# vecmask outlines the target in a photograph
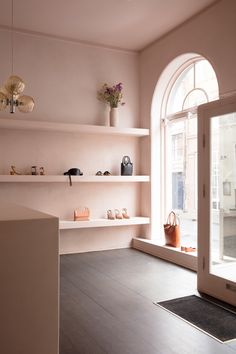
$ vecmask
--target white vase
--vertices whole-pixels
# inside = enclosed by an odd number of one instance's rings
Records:
[[[106,126],[110,126],[110,112],[109,111],[105,112],[106,114],[105,113],[105,118],[104,125]]]
[[[111,108],[110,111],[110,126],[115,127],[117,127],[119,122],[118,110],[117,106],[116,108]]]

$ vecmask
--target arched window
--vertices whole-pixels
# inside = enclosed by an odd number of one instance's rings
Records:
[[[174,74],[168,84],[164,95],[161,110],[162,157],[164,162],[162,180],[164,187],[163,209],[166,215],[172,210],[176,211],[180,219],[181,225],[182,245],[196,246],[197,238],[197,132],[197,109],[198,105],[211,101],[218,98],[218,85],[215,73],[210,63],[205,59],[201,57],[197,57],[187,61]],[[218,197],[215,193],[213,204],[214,209],[218,209]],[[216,165],[215,172],[217,177],[218,171]],[[219,190],[216,185],[215,191]],[[219,178],[215,178],[216,183]]]

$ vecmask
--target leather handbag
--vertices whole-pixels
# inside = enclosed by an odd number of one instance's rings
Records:
[[[133,171],[133,165],[130,160],[130,157],[128,156],[124,156],[121,163],[121,175],[132,175]]]
[[[85,207],[83,208],[81,208],[74,210],[74,221],[85,221],[89,220],[90,215],[90,211],[89,208]]]
[[[166,224],[164,224],[165,242],[166,245],[178,248],[180,247],[180,230],[179,219],[176,214],[172,211],[171,211],[168,216]]]
[[[72,181],[71,176],[82,176],[83,174],[80,170],[79,168],[73,168],[69,169],[66,173],[65,171],[64,175],[68,175],[69,177],[69,183],[71,187],[72,185]]]
[[[79,168],[73,168],[69,169],[66,173],[65,171],[64,175],[75,175],[73,176],[83,175],[83,174],[80,170]]]

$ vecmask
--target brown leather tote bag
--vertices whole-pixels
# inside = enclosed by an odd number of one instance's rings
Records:
[[[165,242],[166,245],[178,248],[180,247],[180,229],[179,220],[175,213],[172,211],[171,211],[168,216],[166,224],[164,224]]]

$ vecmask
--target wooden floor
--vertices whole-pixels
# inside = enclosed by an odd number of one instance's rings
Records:
[[[236,342],[222,344],[181,320],[153,304],[155,302],[197,293],[196,286],[196,273],[132,249],[104,251],[72,255],[64,255],[60,257],[61,261],[60,346],[60,354],[99,354],[103,353],[114,354],[181,354],[236,353]]]

